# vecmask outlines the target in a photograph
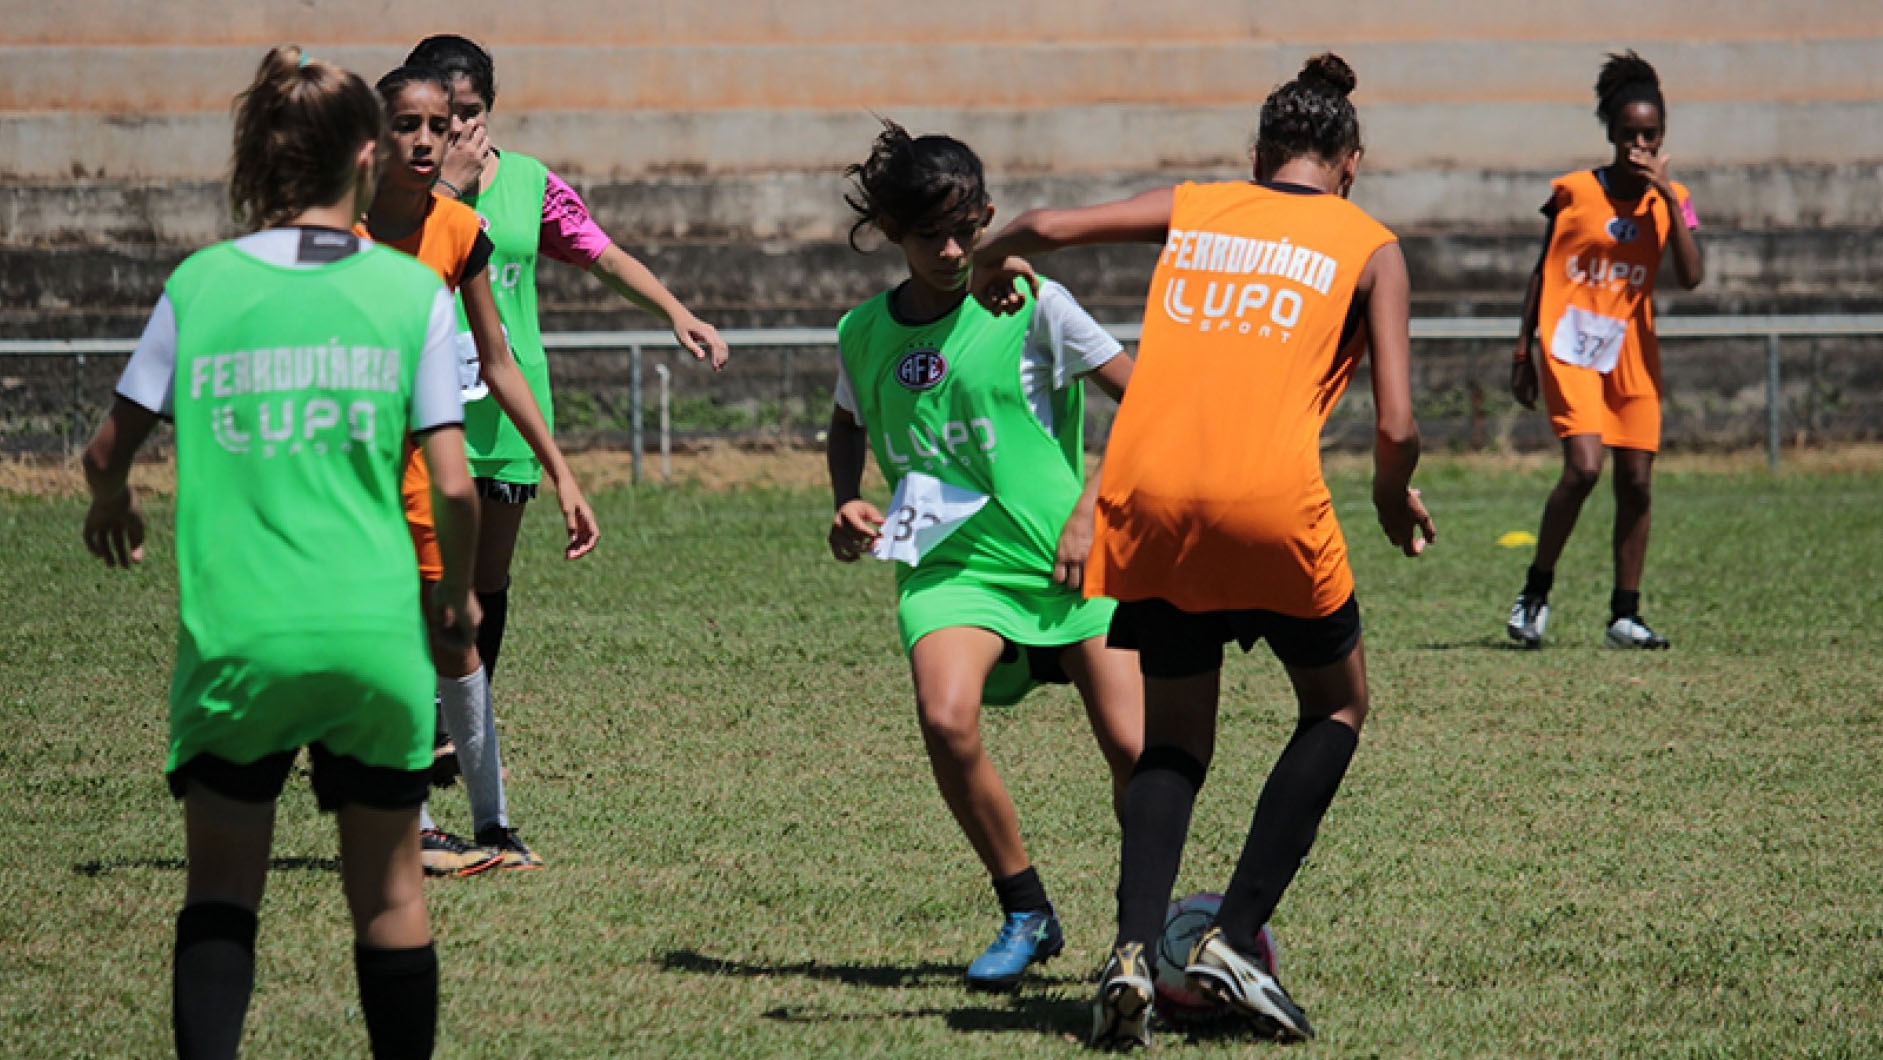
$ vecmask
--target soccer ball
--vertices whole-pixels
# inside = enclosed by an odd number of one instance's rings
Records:
[[[1163,932],[1158,941],[1155,956],[1155,978],[1156,1012],[1175,1023],[1209,1018],[1219,1007],[1212,999],[1190,988],[1184,971],[1192,947],[1213,923],[1223,899],[1221,894],[1202,892],[1177,899],[1169,905]],[[1256,959],[1271,976],[1278,973],[1278,951],[1270,928],[1265,923],[1258,934]]]

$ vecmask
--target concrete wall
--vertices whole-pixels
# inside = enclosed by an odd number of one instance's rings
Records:
[[[498,59],[499,99],[491,127],[500,145],[539,155],[584,190],[602,223],[702,313],[725,325],[823,324],[899,275],[893,252],[856,256],[845,244],[842,167],[865,154],[879,114],[967,139],[987,160],[1000,210],[1095,201],[1178,179],[1239,177],[1261,98],[1313,52],[1333,47],[1355,65],[1368,158],[1354,197],[1403,235],[1421,313],[1510,313],[1533,257],[1548,177],[1607,158],[1589,89],[1604,52],[1633,46],[1658,65],[1670,103],[1669,155],[1703,217],[1709,279],[1700,293],[1664,296],[1668,312],[1883,308],[1883,4],[1872,0],[1588,0],[1573,6],[1524,0],[1318,0],[1311,4],[1210,0],[993,0],[857,5],[808,0],[498,2],[79,0],[56,5],[0,3],[0,335],[134,335],[166,272],[189,250],[228,232],[219,181],[227,161],[230,103],[269,44],[288,39],[372,77],[397,63],[411,43],[432,32],[459,31],[487,43]],[[1120,248],[1063,254],[1042,264],[1109,320],[1137,317],[1152,251]],[[647,324],[585,276],[551,264],[542,270],[546,324],[553,328],[614,328]]]

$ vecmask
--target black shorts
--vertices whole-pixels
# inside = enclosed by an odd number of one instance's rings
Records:
[[[404,810],[420,807],[428,795],[430,770],[407,771],[368,765],[351,756],[335,755],[318,742],[308,745],[311,764],[311,781],[320,811],[331,813],[350,803],[378,810]],[[298,752],[285,750],[242,765],[212,754],[200,753],[166,775],[173,798],[182,799],[191,780],[224,797],[241,802],[272,803],[279,797]]]
[[[1073,645],[1044,646],[1022,645],[1003,637],[1003,647],[999,662],[1003,664],[1011,664],[1020,658],[1021,653],[1025,654],[1028,670],[1032,679],[1036,682],[1050,684],[1068,684],[1072,682],[1061,662],[1062,653]]]
[[[1160,598],[1118,603],[1107,640],[1109,647],[1137,650],[1141,672],[1149,677],[1182,678],[1221,669],[1226,641],[1236,640],[1245,652],[1265,638],[1276,657],[1286,666],[1303,669],[1327,666],[1344,660],[1360,641],[1361,623],[1356,599],[1352,595],[1340,608],[1325,617],[1305,619],[1260,609],[1187,612]]]
[[[539,485],[514,483],[491,478],[481,477],[473,479],[477,495],[481,498],[508,504],[520,505],[536,498],[539,491]]]

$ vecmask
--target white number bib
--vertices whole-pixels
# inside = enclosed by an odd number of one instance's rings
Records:
[[[458,376],[461,392],[461,399],[465,402],[479,400],[487,395],[488,389],[482,380],[480,359],[473,335],[468,330],[457,333],[455,345],[458,358]]]
[[[1555,330],[1550,348],[1551,356],[1564,363],[1592,369],[1602,374],[1608,374],[1615,368],[1627,333],[1627,321],[1604,316],[1573,306],[1567,306]]]
[[[480,359],[473,334],[467,330],[458,333],[456,339],[458,358],[458,372],[462,402],[478,401],[488,395],[488,389],[482,378]],[[499,325],[507,348],[509,341],[507,326]]]
[[[887,519],[871,552],[875,557],[887,561],[899,561],[917,567],[921,559],[985,506],[990,497],[973,490],[948,484],[924,473],[910,472],[903,477],[895,491]]]

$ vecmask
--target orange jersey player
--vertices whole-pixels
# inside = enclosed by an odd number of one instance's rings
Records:
[[[1123,798],[1117,936],[1095,998],[1092,1045],[1114,1049],[1149,1044],[1155,951],[1196,799],[1213,755],[1224,645],[1265,640],[1287,671],[1298,701],[1298,726],[1269,776],[1214,925],[1191,949],[1185,971],[1192,984],[1258,1025],[1297,1039],[1313,1036],[1309,1021],[1258,956],[1260,932],[1304,858],[1357,747],[1369,697],[1353,578],[1319,462],[1320,429],[1369,351],[1377,420],[1375,507],[1388,538],[1408,556],[1420,553],[1435,531],[1410,482],[1419,452],[1410,396],[1407,272],[1394,235],[1346,200],[1362,157],[1351,67],[1329,53],[1310,59],[1296,79],[1274,91],[1262,106],[1253,182],[1186,184],[1087,209],[1030,211],[977,251],[976,293],[995,307],[1014,303],[1011,276],[1032,274],[1022,255],[1083,243],[1150,241],[1164,246],[1147,301],[1139,358],[1107,447],[1085,589],[1117,598],[1109,643],[1137,650],[1145,684],[1145,743]]]
[[[1507,635],[1528,647],[1540,647],[1549,616],[1548,598],[1556,565],[1586,498],[1599,479],[1605,450],[1614,452],[1617,509],[1614,536],[1615,581],[1605,642],[1615,648],[1667,648],[1669,639],[1648,627],[1639,614],[1640,587],[1650,528],[1652,462],[1660,442],[1662,376],[1651,301],[1662,256],[1672,246],[1676,276],[1688,290],[1702,282],[1703,265],[1692,231],[1699,226],[1685,187],[1671,179],[1662,149],[1666,109],[1657,76],[1650,64],[1630,52],[1609,57],[1596,83],[1597,110],[1615,150],[1611,165],[1558,177],[1543,212],[1549,220],[1542,255],[1530,283],[1512,377],[1513,394],[1525,407],[1534,407],[1539,385],[1565,456],[1562,476],[1547,500],[1535,554],[1523,588],[1507,619]],[[1531,359],[1532,333],[1540,334],[1544,357]]]
[[[476,210],[432,191],[451,126],[449,78],[439,70],[409,65],[394,70],[378,82],[396,156],[381,174],[373,205],[359,231],[426,264],[460,297],[469,329],[457,342],[474,344],[474,352],[459,349],[458,382],[467,401],[488,393],[518,430],[555,485],[568,536],[565,555],[575,559],[595,546],[597,524],[505,339],[488,277],[493,248]],[[486,665],[476,645],[432,641],[442,727],[454,743],[472,810],[475,840],[470,842],[437,827],[426,806],[421,808],[422,861],[429,876],[466,876],[492,868],[529,869],[543,866],[543,858],[523,842],[510,823]],[[401,494],[422,580],[436,580],[439,559],[429,503],[429,474],[422,453],[408,451]]]

